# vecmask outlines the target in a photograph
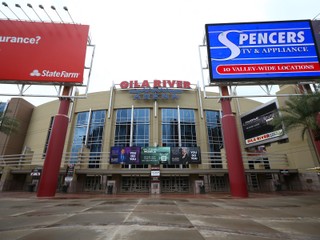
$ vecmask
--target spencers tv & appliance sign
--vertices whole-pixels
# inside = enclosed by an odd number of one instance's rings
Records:
[[[282,127],[275,128],[272,123],[272,120],[279,114],[277,105],[276,101],[272,101],[263,105],[256,109],[251,112],[245,114],[240,117],[245,143],[248,146],[255,146],[263,144],[277,141],[282,140],[288,138],[284,131]]]
[[[0,20],[0,82],[34,82],[46,84],[51,83],[82,84],[86,50],[87,46],[87,41],[89,26],[85,25],[33,22]]]
[[[286,80],[292,82],[297,81],[302,78],[316,78],[320,77],[319,59],[314,39],[311,23],[307,20],[299,21],[271,22],[249,23],[221,24],[207,24],[206,29],[207,45],[211,83],[215,84],[223,82],[239,82],[249,84],[256,82],[269,81],[277,82]]]

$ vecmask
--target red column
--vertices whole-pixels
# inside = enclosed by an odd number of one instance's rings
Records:
[[[68,113],[70,102],[70,98],[60,98],[60,104],[58,114],[55,116],[50,137],[49,141],[45,160],[38,189],[37,193],[37,197],[54,197],[56,192],[60,167],[64,146],[68,125]],[[69,95],[70,87],[64,87],[63,95]]]
[[[246,180],[241,151],[235,117],[232,112],[231,106],[230,102],[231,102],[230,98],[222,98],[221,101],[222,110],[223,114],[222,119],[222,127],[224,139],[224,145],[226,153],[227,161],[229,176],[230,188],[232,197],[248,198],[248,193]],[[226,86],[221,86],[221,91],[223,96],[229,96],[228,89]]]

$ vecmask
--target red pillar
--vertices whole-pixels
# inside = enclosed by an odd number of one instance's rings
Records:
[[[222,98],[221,101],[222,110],[223,114],[222,119],[222,127],[224,139],[224,145],[226,152],[227,161],[229,176],[230,188],[232,197],[246,198],[248,197],[248,193],[246,180],[241,151],[235,117],[232,112],[230,102],[231,102],[230,98]],[[229,96],[228,88],[225,86],[221,86],[221,91],[223,96]]]
[[[55,116],[49,141],[45,160],[38,189],[37,193],[37,197],[54,197],[56,192],[60,167],[64,146],[68,125],[68,113],[70,102],[70,98],[60,98],[60,104],[58,114]],[[70,87],[64,87],[63,95],[69,96]]]

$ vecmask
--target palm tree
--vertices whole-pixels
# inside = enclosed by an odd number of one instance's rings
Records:
[[[0,111],[0,132],[5,133],[3,134],[9,135],[18,131],[19,125],[19,121],[14,118],[12,118],[6,115],[4,112]]]
[[[286,106],[279,109],[283,114],[283,115],[275,118],[273,124],[275,127],[279,127],[283,123],[287,130],[289,130],[298,127],[302,127],[301,136],[303,140],[305,134],[309,129],[312,133],[315,141],[320,141],[320,125],[319,121],[320,111],[320,92],[315,93],[297,96],[293,96],[289,97],[289,100],[285,101]]]

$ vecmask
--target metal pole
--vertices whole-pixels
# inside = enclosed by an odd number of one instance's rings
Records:
[[[64,98],[60,98],[60,105],[58,113],[55,117],[50,138],[49,140],[48,147],[44,164],[37,194],[37,197],[54,197],[56,192],[58,181],[59,173],[63,152],[65,140],[67,132],[68,124],[68,114],[70,103],[70,93],[71,87],[65,86],[63,90],[63,94]]]
[[[248,194],[247,186],[244,169],[241,151],[236,123],[235,117],[231,109],[230,98],[221,98],[221,105],[223,114],[222,119],[222,127],[224,139],[224,144],[226,153],[227,161],[229,176],[230,188],[232,197],[247,198]],[[221,86],[220,89],[223,96],[228,96],[229,94],[227,86]]]

